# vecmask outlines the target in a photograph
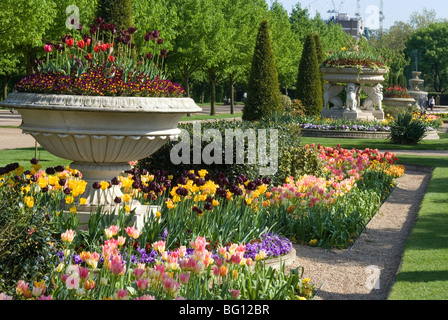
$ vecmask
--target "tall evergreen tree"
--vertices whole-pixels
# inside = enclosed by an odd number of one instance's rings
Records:
[[[112,24],[116,26],[118,30],[122,29],[126,29],[133,25],[132,20],[132,0],[98,0],[97,7],[97,12],[96,16],[104,19],[108,23]]]
[[[296,98],[302,102],[305,107],[305,111],[307,115],[319,115],[322,110],[323,106],[322,84],[321,79],[314,35],[310,33],[306,37],[299,67],[296,89]]]
[[[319,68],[320,70],[320,66],[324,61],[325,57],[320,35],[317,32],[314,36],[316,51]],[[318,73],[320,74],[321,83],[322,95],[323,97],[323,92],[325,81],[322,73]]]
[[[243,120],[254,121],[271,115],[276,112],[283,112],[283,107],[281,101],[281,93],[279,88],[278,75],[274,54],[271,43],[269,28],[269,24],[267,19],[263,19],[261,23],[258,31],[250,73],[248,81],[247,99],[243,111]]]

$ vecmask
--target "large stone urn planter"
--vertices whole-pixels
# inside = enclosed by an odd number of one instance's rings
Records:
[[[113,186],[105,191],[92,188],[93,182],[108,181],[130,168],[129,161],[135,161],[149,156],[155,152],[171,138],[178,136],[180,131],[177,127],[179,121],[184,114],[202,111],[191,98],[158,98],[87,96],[22,93],[15,92],[10,94],[0,105],[18,110],[22,117],[21,129],[26,133],[32,135],[43,148],[56,156],[73,161],[69,167],[80,170],[84,179],[89,184],[82,196],[87,199],[87,204],[83,211],[88,212],[100,206],[111,210],[115,207],[114,198],[122,195],[118,186]],[[136,209],[136,215],[141,215],[149,209],[134,200],[131,209]],[[141,216],[137,218],[141,223],[143,219]]]
[[[342,118],[354,120],[358,119],[369,120],[377,119],[384,120],[384,114],[382,107],[383,94],[382,92],[383,88],[381,84],[384,80],[384,76],[389,71],[385,69],[355,68],[339,68],[325,67],[320,69],[323,75],[324,80],[328,82],[325,86],[324,91],[324,104],[322,112],[322,117],[335,118]],[[368,97],[361,106],[360,95],[361,91],[367,93]],[[344,105],[339,95],[345,89],[346,97],[346,103]]]

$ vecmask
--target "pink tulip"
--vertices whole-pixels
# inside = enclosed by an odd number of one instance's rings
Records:
[[[44,50],[48,53],[52,51],[52,46],[51,44],[47,44],[45,45],[44,46]]]
[[[121,276],[125,274],[126,270],[126,266],[119,255],[114,255],[116,256],[113,256],[110,262],[110,269],[112,273],[113,274],[117,276]]]
[[[136,280],[136,284],[138,289],[142,291],[146,289],[148,282],[148,280],[144,278],[139,278],[141,279]]]

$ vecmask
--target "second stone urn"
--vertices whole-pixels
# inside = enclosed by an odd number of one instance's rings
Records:
[[[361,119],[366,120],[384,120],[384,113],[382,108],[383,92],[383,88],[381,84],[384,80],[384,76],[388,71],[384,69],[353,68],[320,68],[321,72],[323,73],[323,77],[327,82],[324,89],[324,104],[322,112],[322,117],[333,118],[343,118],[353,120]],[[366,93],[367,97],[361,105],[360,96],[362,90]],[[340,94],[345,90],[345,104],[342,100]]]

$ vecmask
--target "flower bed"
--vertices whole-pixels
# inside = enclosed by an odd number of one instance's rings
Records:
[[[144,48],[148,51],[143,57],[135,57],[133,37],[137,29],[130,27],[120,30],[115,26],[106,22],[101,18],[95,18],[94,22],[90,27],[89,33],[84,33],[79,29],[74,30],[73,34],[67,34],[59,41],[47,42],[43,48],[46,53],[46,60],[37,60],[34,73],[23,78],[16,84],[15,88],[18,92],[102,96],[170,97],[178,97],[184,94],[183,87],[166,79],[164,71],[164,61],[167,56],[167,50],[163,48],[163,39],[158,31],[145,32],[144,41]]]
[[[45,215],[45,226],[31,220],[23,224],[12,223],[7,229],[2,219],[2,232],[13,229],[23,240],[5,243],[9,253],[0,255],[0,266],[3,272],[10,271],[11,277],[2,281],[3,298],[28,299],[292,299],[311,298],[316,287],[307,279],[301,279],[296,271],[285,275],[281,269],[276,271],[263,265],[266,259],[281,257],[290,252],[293,242],[330,247],[347,247],[355,240],[394,186],[394,179],[404,173],[403,169],[394,165],[396,158],[392,153],[379,154],[376,150],[347,150],[340,148],[326,148],[312,145],[302,147],[317,154],[325,169],[319,176],[310,175],[291,177],[281,186],[272,185],[268,177],[250,180],[243,174],[231,179],[222,174],[212,175],[205,170],[184,172],[176,179],[164,170],[150,172],[134,168],[121,177],[108,181],[98,181],[95,187],[105,193],[111,185],[121,186],[124,196],[115,200],[120,208],[115,216],[94,211],[86,231],[78,230],[77,206],[83,203],[82,193],[86,186],[81,172],[60,166],[44,170],[34,158],[29,171],[15,163],[0,169],[0,189],[3,201],[8,204],[8,212],[15,212],[30,219],[40,213]],[[135,199],[147,204],[160,205],[160,210],[148,219],[140,231],[130,225],[132,214],[130,204]],[[266,278],[273,279],[271,285],[263,290],[256,290],[253,281],[261,283]],[[26,270],[20,268],[22,261],[46,261]],[[9,260],[15,261],[15,265],[5,264]],[[66,204],[66,209],[61,209],[60,202]]]
[[[284,121],[295,123],[303,130],[337,131],[358,132],[368,132],[389,133],[391,129],[390,123],[395,119],[389,115],[387,115],[386,119],[382,121],[370,120],[357,120],[335,119],[316,117],[305,117],[297,116],[284,118]],[[437,130],[442,126],[443,122],[439,116],[430,114],[413,113],[413,121],[420,121],[430,130]]]
[[[388,87],[385,92],[384,95],[385,98],[413,98],[408,92],[407,88],[399,86],[391,86],[393,87]]]
[[[386,65],[387,60],[381,56],[374,56],[370,54],[364,53],[357,50],[349,50],[348,51],[346,47],[342,47],[340,50],[330,51],[322,65],[323,67],[328,68],[354,68],[363,69],[361,68],[380,69],[387,68]]]

